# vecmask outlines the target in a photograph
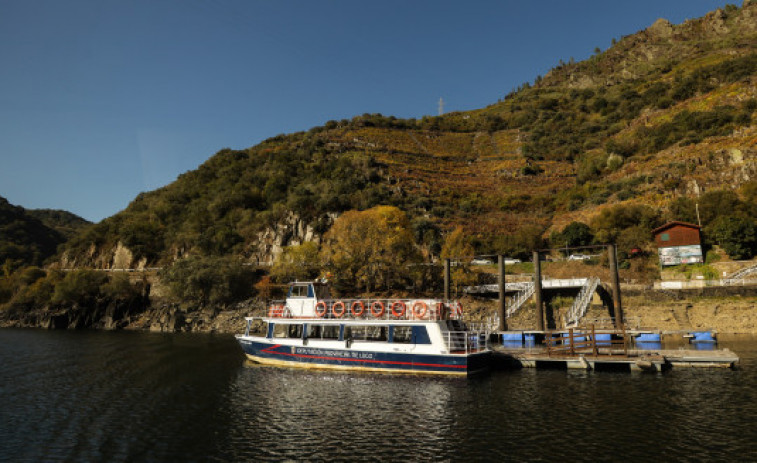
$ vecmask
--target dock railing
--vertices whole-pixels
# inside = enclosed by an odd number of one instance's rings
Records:
[[[597,330],[593,325],[585,329],[575,329],[571,328],[567,332],[547,332],[545,338],[548,356],[590,356],[594,357],[603,356],[627,356],[629,339],[625,330]]]

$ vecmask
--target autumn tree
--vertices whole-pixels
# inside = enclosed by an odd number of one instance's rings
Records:
[[[280,283],[285,283],[296,280],[309,280],[317,277],[320,270],[319,250],[316,242],[306,242],[300,245],[294,245],[286,247],[276,259],[271,269],[270,276]]]
[[[386,289],[410,278],[409,264],[418,262],[420,257],[414,243],[409,221],[405,213],[397,208],[390,206],[378,206],[364,211],[348,211],[341,215],[325,235],[321,252],[321,256],[327,267],[333,274],[333,278],[337,287],[369,291],[379,289]]]
[[[456,227],[446,238],[442,247],[441,254],[442,259],[451,259],[454,266],[451,272],[451,277],[454,282],[458,284],[474,284],[476,280],[476,276],[471,270],[468,264],[474,253],[474,250],[469,238],[461,227]]]

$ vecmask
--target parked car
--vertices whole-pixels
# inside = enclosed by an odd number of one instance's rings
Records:
[[[576,254],[574,254],[569,256],[567,260],[571,261],[588,260],[592,258],[592,256],[588,255]]]
[[[504,264],[508,265],[520,263],[523,262],[519,259],[515,258],[509,258],[505,257],[504,260]]]
[[[482,258],[475,258],[471,261],[471,265],[491,265],[494,263],[491,260]]]

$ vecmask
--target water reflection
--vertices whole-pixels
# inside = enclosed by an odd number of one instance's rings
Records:
[[[678,461],[756,461],[757,375],[757,342],[756,338],[732,339],[726,343],[743,357],[740,371],[677,369],[665,374],[526,370],[499,372],[473,379],[316,371],[254,366],[245,362],[232,337],[224,336],[0,330],[0,441],[4,450],[0,458],[15,461],[206,461],[358,460],[495,461],[598,461],[664,459]]]

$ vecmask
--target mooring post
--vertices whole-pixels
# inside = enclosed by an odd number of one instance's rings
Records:
[[[506,312],[505,289],[506,289],[505,272],[504,255],[499,254],[498,257],[498,276],[499,296],[498,305],[499,325],[498,329],[501,331],[505,331],[508,329],[506,319]]]
[[[612,280],[612,285],[613,303],[616,329],[621,330],[623,329],[623,322],[624,318],[622,305],[621,296],[616,249],[616,245],[610,243],[607,247],[610,269]]]
[[[446,303],[450,300],[450,271],[451,261],[448,257],[444,261],[444,297]]]
[[[533,261],[535,274],[534,275],[534,295],[536,307],[537,319],[537,330],[544,331],[545,327],[544,320],[544,313],[542,299],[542,284],[540,261],[540,255],[539,251],[533,251]]]

